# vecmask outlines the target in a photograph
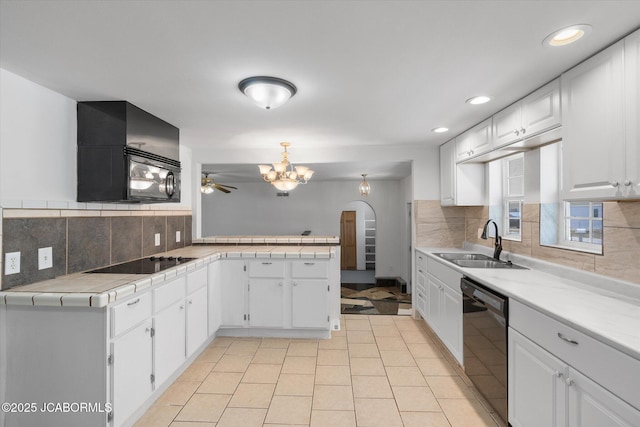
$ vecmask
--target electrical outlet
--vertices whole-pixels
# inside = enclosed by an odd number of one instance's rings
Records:
[[[160,235],[161,237],[160,233],[156,233],[155,236],[155,246],[160,246]]]
[[[176,231],[176,243],[179,243],[181,240],[181,233],[180,231]]]
[[[38,248],[38,269],[41,270],[51,268],[53,267],[52,251],[52,247],[48,247],[44,248]]]
[[[20,252],[14,252],[10,253],[5,253],[5,275],[16,274],[20,272]]]

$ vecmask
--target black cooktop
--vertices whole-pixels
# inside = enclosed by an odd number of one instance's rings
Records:
[[[143,258],[132,261],[90,271],[88,273],[126,274],[150,274],[159,272],[168,269],[195,259],[196,258],[178,257],[163,257],[151,256],[153,257]]]

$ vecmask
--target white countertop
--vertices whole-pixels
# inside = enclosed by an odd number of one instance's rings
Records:
[[[417,250],[504,295],[514,299],[575,328],[635,358],[640,360],[640,299],[638,295],[639,285],[624,283],[597,275],[568,268],[553,268],[555,275],[541,270],[544,266],[534,260],[530,263],[522,257],[512,261],[531,269],[503,269],[463,268],[437,257],[432,253],[461,252],[488,252],[480,250],[476,251],[445,248],[417,248]]]
[[[16,286],[5,291],[0,291],[0,304],[13,305],[41,306],[88,307],[101,308],[117,300],[163,282],[186,272],[200,267],[222,258],[235,259],[267,258],[274,259],[325,259],[336,258],[336,246],[265,246],[248,245],[220,246],[206,245],[182,248],[156,255],[157,256],[182,256],[196,259],[158,273],[145,274],[76,273],[27,285]]]

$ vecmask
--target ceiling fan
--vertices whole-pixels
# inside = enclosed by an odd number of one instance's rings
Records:
[[[237,187],[221,184],[215,183],[213,178],[209,178],[209,174],[213,174],[213,172],[202,172],[203,176],[201,179],[201,193],[206,194],[210,194],[214,192],[214,190],[218,190],[224,193],[228,193],[232,192],[228,189],[237,189]]]

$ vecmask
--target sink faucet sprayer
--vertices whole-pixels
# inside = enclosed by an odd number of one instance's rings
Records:
[[[493,222],[495,229],[495,247],[493,256],[496,260],[500,260],[500,255],[502,251],[502,247],[501,243],[502,239],[498,232],[498,226],[494,220],[489,219],[484,226],[483,231],[481,237],[482,239],[487,240],[488,236],[487,235],[487,229],[489,224]]]

